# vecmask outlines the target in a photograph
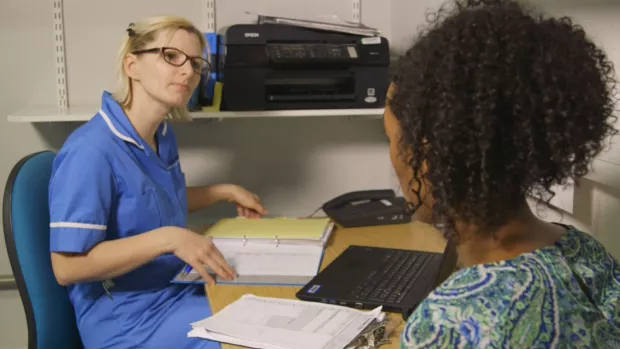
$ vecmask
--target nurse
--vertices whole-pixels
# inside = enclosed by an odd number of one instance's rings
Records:
[[[212,315],[203,287],[195,285],[174,285],[169,281],[187,263],[201,272],[207,281],[214,282],[203,266],[207,265],[218,275],[227,279],[235,278],[236,274],[210,240],[187,229],[188,212],[201,209],[222,200],[236,204],[239,214],[252,218],[264,215],[266,211],[257,196],[236,185],[224,184],[198,188],[187,188],[180,162],[175,134],[166,119],[187,117],[186,105],[202,74],[211,67],[203,57],[206,45],[203,34],[185,19],[165,16],[151,18],[128,26],[119,60],[121,87],[113,94],[103,92],[101,109],[91,120],[70,135],[55,159],[49,190],[52,266],[58,282],[66,287],[75,309],[80,334],[86,348],[217,348],[219,344],[186,337],[192,322]]]

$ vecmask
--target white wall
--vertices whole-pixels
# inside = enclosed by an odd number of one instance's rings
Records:
[[[426,23],[426,15],[430,12],[435,11],[446,1],[442,0],[426,0],[422,1],[400,0],[391,0],[391,16],[392,20],[391,37],[392,46],[394,51],[401,53],[407,48],[413,44],[413,40],[415,36]]]
[[[310,118],[306,119],[282,119],[226,120],[221,123],[200,122],[176,127],[180,142],[182,159],[190,185],[229,181],[244,185],[260,194],[273,214],[296,216],[311,214],[322,202],[345,191],[359,189],[396,186],[387,155],[387,145],[380,120],[350,120],[346,118]],[[77,125],[48,124],[38,125],[7,123],[6,116],[12,111],[31,105],[54,105],[56,98],[52,33],[52,3],[48,0],[5,0],[0,2],[0,43],[3,53],[0,69],[0,140],[3,152],[0,164],[0,182],[4,182],[14,163],[27,154],[39,150],[59,147],[69,131]],[[64,0],[69,99],[71,105],[98,105],[102,89],[112,88],[114,81],[114,64],[118,45],[128,23],[152,14],[167,13],[185,16],[203,27],[205,17],[203,0],[186,0],[179,2],[145,0],[124,2],[117,0],[103,2],[72,0]],[[409,45],[418,26],[423,23],[426,8],[436,8],[442,0],[362,0],[362,18],[365,23],[382,29],[396,52]],[[611,228],[617,221],[620,194],[614,189],[588,181],[576,191],[574,214],[561,218],[596,234],[620,255],[615,231]],[[217,28],[234,23],[253,21],[252,17],[244,14],[244,10],[285,15],[329,15],[334,13],[347,20],[351,19],[351,0],[315,0],[313,8],[304,0],[219,0],[216,6]],[[0,349],[26,348],[25,321],[16,291],[0,291]],[[593,30],[611,47],[613,34],[606,32],[620,16],[620,9],[610,5],[595,9],[570,5],[590,23],[601,17],[605,22]],[[4,248],[4,240],[0,238],[0,277],[11,274]],[[194,217],[197,221],[228,212],[224,205]],[[552,211],[546,211],[548,219],[555,219]]]

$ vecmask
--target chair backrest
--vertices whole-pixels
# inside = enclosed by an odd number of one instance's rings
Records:
[[[58,284],[52,270],[50,254],[50,240],[48,190],[53,161],[56,154],[50,151],[43,151],[26,156],[16,164],[10,174],[5,187],[3,206],[3,220],[5,240],[9,259],[26,315],[28,330],[28,349],[65,348],[82,348],[73,308],[65,288]]]

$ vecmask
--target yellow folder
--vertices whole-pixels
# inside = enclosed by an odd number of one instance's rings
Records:
[[[235,218],[227,218],[219,221],[206,231],[206,235],[216,238],[265,239],[277,239],[281,240],[292,239],[320,240],[324,234],[330,227],[331,222],[329,218],[302,218],[298,219],[288,218],[267,218],[257,219]]]

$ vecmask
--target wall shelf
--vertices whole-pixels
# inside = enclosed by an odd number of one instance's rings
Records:
[[[383,116],[383,108],[367,109],[319,109],[297,110],[252,111],[244,111],[192,112],[191,114],[194,119],[222,119],[245,118],[283,118],[306,117],[320,117],[343,116],[356,117],[379,118]],[[72,122],[84,122],[90,120],[98,111],[100,107],[77,107],[61,108],[50,106],[41,106],[28,108],[14,112],[8,116],[8,122],[27,123]]]

